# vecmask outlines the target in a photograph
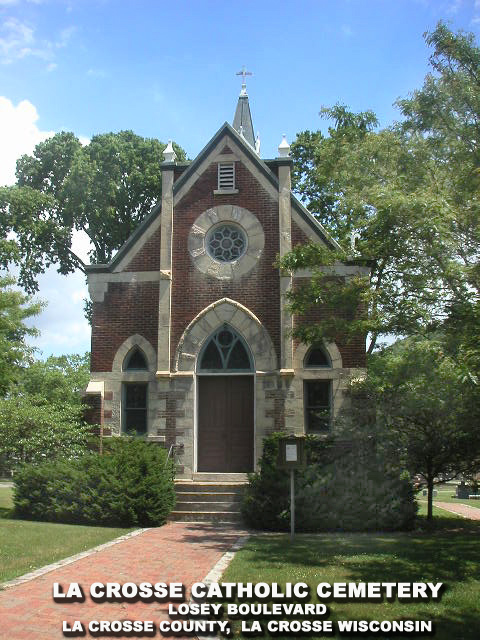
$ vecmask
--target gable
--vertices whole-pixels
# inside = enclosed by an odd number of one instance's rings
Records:
[[[175,181],[173,187],[174,207],[176,207],[214,163],[231,161],[240,162],[272,199],[278,202],[279,194],[279,185],[278,178],[266,162],[259,158],[252,147],[226,122],[193,161],[186,167]],[[160,225],[161,204],[159,202],[121,248],[108,265],[87,265],[87,272],[115,272],[132,269],[131,264],[136,258],[136,254],[140,252]],[[312,242],[320,242],[333,249],[340,249],[339,245],[328,234],[322,226],[298,200],[291,193],[291,205],[292,225],[296,226],[296,237],[301,236]],[[268,160],[270,167],[287,159]],[[140,262],[144,262],[144,258],[139,258]]]

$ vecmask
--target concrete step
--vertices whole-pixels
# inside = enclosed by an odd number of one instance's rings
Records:
[[[192,492],[217,493],[242,493],[246,483],[240,482],[231,482],[227,483],[221,482],[208,482],[188,481],[183,480],[179,481],[175,481],[175,490],[177,493]]]
[[[175,507],[175,511],[210,512],[233,512],[240,513],[240,503],[230,502],[202,502],[198,501],[190,502],[177,501]]]
[[[207,512],[185,511],[178,511],[176,510],[171,512],[168,519],[169,521],[192,522],[212,522],[220,524],[238,524],[241,520],[241,514],[234,512],[219,512],[211,511]]]
[[[180,502],[198,501],[205,502],[240,502],[242,496],[241,492],[222,492],[186,491],[176,491],[177,504]]]
[[[221,473],[199,472],[195,472],[192,477],[193,482],[212,482],[216,483],[220,482],[225,483],[248,483],[248,474],[244,473]]]
[[[246,485],[245,474],[194,474],[195,479],[189,480],[176,480],[175,489],[177,502],[175,509],[169,516],[169,520],[173,521],[196,522],[211,522],[217,524],[232,524],[241,522],[241,498]]]

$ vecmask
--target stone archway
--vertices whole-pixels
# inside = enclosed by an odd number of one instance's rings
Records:
[[[240,472],[253,471],[256,451],[256,435],[259,392],[263,385],[256,376],[277,370],[277,357],[270,336],[255,314],[236,301],[223,297],[207,307],[195,317],[185,330],[176,350],[174,364],[177,375],[195,375],[196,395],[195,418],[195,467],[198,471],[215,472]],[[251,357],[252,365],[246,372],[230,371],[211,373],[199,370],[199,357],[212,337],[222,326],[229,327],[243,340]]]
[[[247,308],[234,300],[227,298],[222,298],[208,306],[197,315],[186,328],[179,342],[175,355],[174,363],[175,371],[180,372],[194,372],[199,354],[204,343],[214,330],[224,323],[231,325],[243,338],[250,348],[254,361],[254,368],[257,373],[270,372],[277,369],[277,358],[272,341],[267,331],[258,318]]]

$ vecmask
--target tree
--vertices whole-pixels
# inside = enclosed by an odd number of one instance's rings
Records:
[[[480,48],[475,44],[474,34],[461,32],[454,33],[441,21],[432,33],[425,33],[426,43],[434,49],[430,62],[435,73],[427,75],[422,89],[415,91],[410,98],[397,101],[405,120],[399,126],[412,145],[420,140],[426,151],[430,166],[431,183],[442,202],[441,216],[436,216],[434,230],[441,239],[441,253],[434,255],[442,274],[445,287],[450,291],[449,303],[453,307],[478,305],[480,298],[480,266],[478,250],[480,239]]]
[[[480,387],[467,374],[453,354],[449,352],[444,336],[437,335],[409,338],[399,342],[372,357],[366,379],[353,385],[353,397],[357,396],[362,405],[361,409],[350,414],[347,421],[353,428],[354,433],[359,429],[377,442],[391,456],[403,461],[412,474],[421,474],[425,479],[428,492],[428,519],[432,517],[433,486],[443,477],[453,479],[459,475],[474,472],[480,468],[480,431],[478,427],[480,416]]]
[[[16,384],[0,402],[0,452],[7,467],[12,468],[22,462],[38,463],[58,457],[76,457],[84,453],[90,428],[83,420],[83,409],[81,392],[86,386],[89,376],[89,355],[83,356],[74,355],[57,357],[51,356],[45,361],[36,361],[24,368]]]
[[[17,185],[0,188],[0,235],[10,239],[0,244],[0,265],[17,264],[20,270],[18,283],[30,292],[38,290],[36,277],[54,263],[60,273],[66,274],[78,269],[84,271],[83,260],[72,250],[72,236],[74,231],[85,231],[93,247],[90,256],[92,262],[108,262],[116,250],[123,244],[161,196],[161,165],[165,145],[157,140],[141,138],[130,131],[95,135],[84,147],[73,133],[62,132],[37,145],[32,156],[25,155],[17,161]],[[185,152],[174,144],[178,160],[185,160]]]
[[[19,291],[13,289],[14,279],[3,275],[0,279],[0,398],[4,396],[11,387],[18,379],[23,367],[30,361],[33,349],[26,344],[26,337],[36,335],[37,331],[26,324],[27,320],[40,312],[41,304],[32,302],[30,298]]]
[[[373,112],[352,114],[342,105],[320,111],[322,116],[332,119],[335,124],[325,137],[321,132],[301,132],[292,146],[294,161],[294,186],[311,211],[340,244],[345,252],[336,259],[352,257],[351,234],[354,230],[359,235],[355,250],[372,265],[371,290],[362,300],[369,308],[368,328],[372,336],[369,352],[373,351],[378,336],[385,334],[409,335],[446,320],[455,305],[477,304],[480,293],[478,246],[480,240],[478,187],[480,176],[478,140],[480,111],[479,72],[480,50],[474,45],[473,36],[451,33],[441,22],[432,34],[426,34],[427,44],[436,47],[431,60],[435,74],[427,77],[424,87],[409,99],[398,102],[405,118],[404,122],[383,130],[375,130],[377,122]],[[282,262],[286,269],[307,267],[317,269],[321,266],[311,251],[299,247]],[[302,291],[303,303],[318,299],[318,283],[312,282],[311,292]]]

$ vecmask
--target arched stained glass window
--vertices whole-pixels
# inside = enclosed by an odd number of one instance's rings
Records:
[[[137,347],[133,349],[129,352],[125,358],[123,365],[123,371],[144,371],[148,370],[146,358],[143,352]]]
[[[322,346],[313,346],[308,352],[306,356],[305,355],[304,366],[306,368],[317,368],[326,367],[330,368],[332,365],[329,357],[325,350]]]
[[[199,371],[205,371],[249,371],[253,370],[252,360],[247,346],[244,341],[232,328],[225,324],[212,335],[204,347],[200,355],[200,362]]]

